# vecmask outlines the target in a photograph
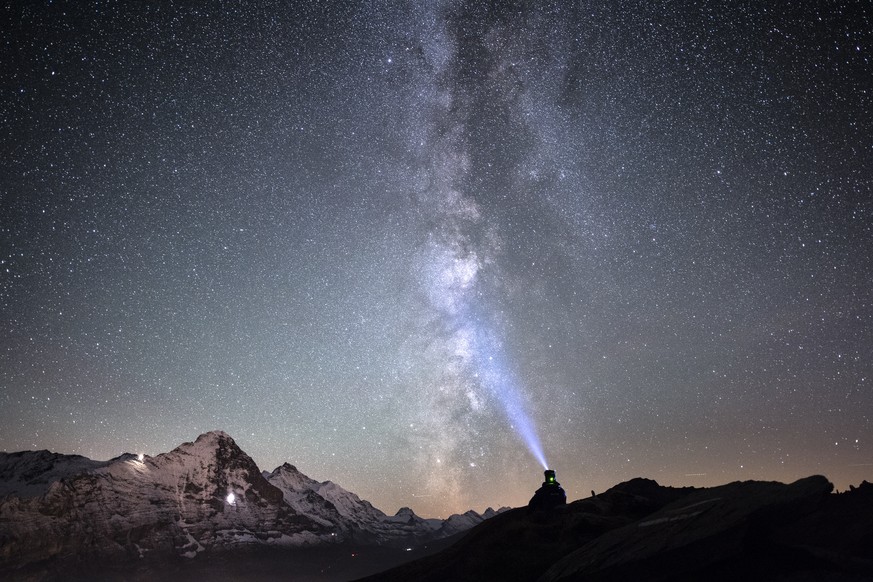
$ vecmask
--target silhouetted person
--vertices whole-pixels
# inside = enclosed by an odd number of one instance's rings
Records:
[[[545,480],[542,485],[535,493],[527,506],[532,509],[549,509],[566,504],[566,495],[560,484],[556,481],[555,470],[547,470],[544,472]]]

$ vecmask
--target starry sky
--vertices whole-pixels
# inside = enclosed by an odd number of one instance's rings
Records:
[[[334,481],[390,513],[405,505],[426,516],[526,503],[542,480],[542,462],[554,468],[571,501],[638,475],[669,485],[709,486],[747,478],[788,481],[819,472],[841,489],[873,476],[873,6],[868,1],[441,1],[75,2],[15,0],[0,7],[0,254],[0,450],[47,449],[105,460],[126,451],[158,455],[208,430],[224,429],[267,471],[288,460],[314,479]]]

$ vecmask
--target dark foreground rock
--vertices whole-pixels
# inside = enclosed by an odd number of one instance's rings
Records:
[[[443,552],[365,579],[369,582],[385,582],[405,580],[436,581],[538,580],[545,582],[643,580],[661,581],[726,580],[809,580],[850,581],[873,580],[873,486],[867,484],[844,494],[831,494],[833,487],[824,477],[814,476],[789,484],[762,482],[739,482],[707,489],[661,487],[652,480],[637,479],[621,484],[600,495],[548,511],[512,510],[479,525]]]

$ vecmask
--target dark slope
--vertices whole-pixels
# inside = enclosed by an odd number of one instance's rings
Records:
[[[525,508],[510,511],[474,528],[453,546],[440,553],[365,579],[369,582],[385,582],[405,580],[517,581],[710,580],[762,579],[775,580],[873,580],[873,487],[868,484],[844,494],[832,495],[832,484],[818,475],[789,484],[762,482],[739,482],[707,489],[661,487],[652,480],[637,479],[621,484],[596,497],[581,500],[550,512],[530,512]]]
[[[474,528],[457,543],[441,553],[366,579],[370,581],[392,581],[415,580],[425,581],[534,580],[556,561],[582,545],[595,539],[607,532],[631,523],[693,492],[691,488],[677,489],[659,486],[656,482],[646,479],[635,479],[616,486],[602,494],[547,511],[530,511],[526,508],[519,508],[501,514]]]

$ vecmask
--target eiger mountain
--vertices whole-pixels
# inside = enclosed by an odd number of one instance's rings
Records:
[[[409,547],[448,537],[471,527],[496,513],[489,509],[483,516],[471,511],[445,520],[420,518],[406,507],[391,517],[331,481],[317,482],[286,463],[270,473],[261,471],[224,431],[201,434],[194,443],[185,443],[170,452],[141,459],[129,453],[104,462],[43,451],[0,453],[0,579],[9,576],[60,578],[64,567],[81,568],[84,576],[94,564],[123,564],[132,561],[203,561],[231,551],[265,548],[338,547]]]

